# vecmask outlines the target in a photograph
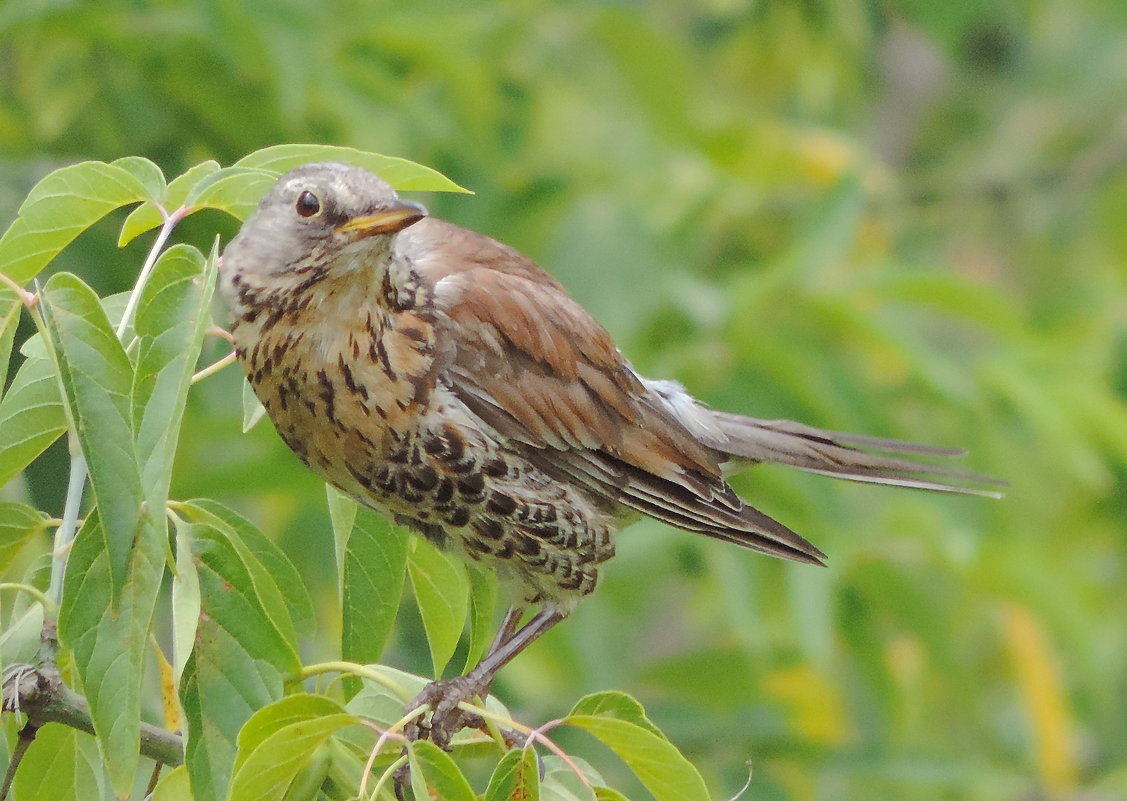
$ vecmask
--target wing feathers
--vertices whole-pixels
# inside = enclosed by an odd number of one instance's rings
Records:
[[[617,350],[606,331],[557,285],[533,281],[527,277],[476,268],[448,275],[436,283],[436,306],[448,320],[450,335],[445,339],[458,344],[451,358],[449,386],[482,399],[488,397],[520,426],[498,429],[501,433],[530,445],[564,450],[577,447],[601,450],[671,480],[682,480],[707,496],[711,485],[723,484],[719,452],[699,442],[664,406],[653,402],[648,389]],[[529,310],[538,314],[534,323]]]
[[[585,486],[598,497],[612,498],[628,508],[681,529],[702,534],[764,553],[806,563],[823,564],[824,553],[792,530],[743,501],[729,488],[725,503],[712,503],[705,501],[684,487],[664,480],[604,455],[600,458],[576,458],[578,454],[569,454],[569,458],[546,462],[543,455],[533,455],[531,459],[548,472]]]
[[[966,484],[990,483],[986,477],[913,461],[897,454],[951,455],[957,452],[911,443],[823,431],[785,420],[761,420],[705,409],[674,382],[645,381],[634,372],[604,329],[555,281],[530,260],[505,245],[441,221],[425,219],[403,233],[398,241],[411,261],[431,282],[439,326],[444,326],[441,382],[476,416],[547,473],[586,488],[594,501],[612,513],[626,507],[681,528],[789,559],[820,564],[823,553],[787,527],[742,501],[724,480],[722,466],[731,463],[777,462],[846,479],[948,491],[992,494]]]

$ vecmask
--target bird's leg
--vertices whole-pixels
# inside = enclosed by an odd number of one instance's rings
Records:
[[[460,709],[458,704],[478,696],[485,697],[497,672],[549,629],[564,618],[564,614],[554,609],[546,609],[539,612],[522,627],[516,629],[523,611],[513,607],[506,615],[496,639],[483,659],[468,673],[455,679],[431,681],[407,706],[408,711],[424,704],[432,708],[429,725],[412,724],[403,732],[410,740],[425,736],[438,746],[446,748],[453,735],[467,726],[478,728],[485,724],[481,719]]]
[[[487,653],[490,653],[499,648],[502,644],[513,636],[525,611],[524,607],[517,606],[513,606],[508,609],[503,619],[496,635]]]
[[[425,737],[440,747],[447,748],[454,734],[466,727],[480,728],[485,725],[482,719],[461,709],[457,704],[477,696],[485,697],[497,672],[549,629],[564,618],[564,614],[556,610],[542,610],[518,630],[518,625],[524,611],[521,607],[512,607],[508,611],[488,652],[472,670],[463,676],[448,680],[437,680],[430,683],[406,706],[409,711],[426,704],[432,708],[429,724],[420,724],[417,717],[404,730],[404,734],[410,741]],[[406,762],[395,774],[395,796],[401,801],[406,800],[406,789],[410,777],[409,766]]]
[[[498,650],[516,633],[525,608],[520,606],[513,606],[508,609],[488,650],[486,656]],[[452,683],[436,681],[427,685],[422,692],[407,705],[408,711],[423,704],[435,706],[441,695],[443,686]],[[408,739],[417,739],[422,732],[423,726],[414,722],[404,730]],[[478,717],[466,714],[463,726],[477,727],[483,724]],[[483,698],[489,693],[491,678],[490,682],[476,688],[476,694]],[[466,677],[458,677],[463,679],[468,678],[468,673]]]

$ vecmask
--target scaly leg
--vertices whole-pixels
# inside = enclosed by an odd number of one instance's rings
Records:
[[[438,746],[446,749],[452,736],[466,726],[480,727],[483,723],[480,719],[461,710],[458,704],[478,696],[485,698],[497,672],[549,629],[564,618],[563,614],[553,609],[541,610],[521,628],[515,630],[522,611],[514,608],[507,613],[495,641],[483,659],[467,674],[452,679],[431,681],[407,706],[408,711],[426,703],[432,708],[429,724],[425,728],[430,730],[424,734],[424,724],[412,724],[404,733],[410,740],[425,736]]]
[[[424,736],[443,749],[447,748],[454,734],[466,727],[481,728],[485,723],[480,717],[463,711],[458,705],[477,696],[485,698],[497,672],[549,629],[566,616],[553,608],[540,611],[522,627],[516,629],[524,610],[514,606],[507,612],[493,644],[478,665],[465,675],[447,680],[437,680],[428,684],[405,708],[409,711],[425,704],[432,708],[429,724],[422,724],[416,719],[405,728],[404,735],[411,741]],[[404,800],[409,777],[409,770],[406,764],[396,772],[395,792],[397,799]]]
[[[513,606],[509,608],[504,617],[497,633],[487,653],[497,650],[501,645],[513,636],[525,611],[525,607],[519,606]]]

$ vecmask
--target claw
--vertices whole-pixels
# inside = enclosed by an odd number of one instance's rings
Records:
[[[450,742],[454,735],[465,728],[484,729],[485,721],[479,716],[461,709],[459,704],[479,696],[484,698],[488,693],[491,680],[471,674],[457,678],[430,682],[404,709],[408,712],[422,706],[430,707],[431,713],[417,716],[404,727],[403,735],[410,741],[426,739],[444,750],[449,750]],[[406,761],[396,772],[394,778],[394,790],[397,801],[407,801],[407,789],[410,784],[410,765]]]
[[[431,708],[430,716],[420,716],[405,727],[404,734],[409,740],[426,739],[444,749],[448,749],[451,738],[464,728],[483,728],[485,724],[482,718],[460,708],[459,704],[479,696],[484,697],[488,694],[490,682],[485,678],[471,674],[447,680],[440,680],[429,683],[407,706],[408,711],[424,705]]]
[[[521,629],[516,630],[520,617],[519,609],[508,612],[497,638],[487,654],[477,666],[466,675],[451,679],[431,681],[405,708],[406,713],[424,706],[429,707],[430,713],[415,716],[404,728],[403,734],[408,741],[427,739],[444,750],[448,750],[452,737],[464,728],[485,729],[485,721],[480,716],[462,709],[459,705],[476,697],[487,698],[495,673],[542,633],[564,617],[557,609],[542,610]],[[395,773],[394,788],[398,801],[406,801],[410,775],[409,763],[405,762]],[[516,733],[502,730],[501,736],[511,748],[522,740]]]

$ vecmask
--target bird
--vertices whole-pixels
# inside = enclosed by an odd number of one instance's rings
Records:
[[[819,565],[827,556],[813,544],[737,495],[725,478],[734,471],[760,463],[776,463],[853,481],[989,496],[992,479],[916,458],[960,455],[960,450],[823,430],[790,420],[762,419],[711,409],[675,381],[648,379],[637,372],[606,331],[550,274],[510,245],[434,217],[365,168],[326,161],[297,167],[279,178],[225,249],[219,269],[221,290],[234,314],[232,333],[238,360],[283,441],[312,471],[350,497],[496,576],[512,603],[491,646],[478,664],[462,677],[431,681],[411,706],[429,706],[429,717],[409,732],[445,748],[458,729],[481,724],[458,703],[487,693],[498,670],[569,614],[596,586],[602,566],[614,555],[617,531],[642,516],[768,555]]]

